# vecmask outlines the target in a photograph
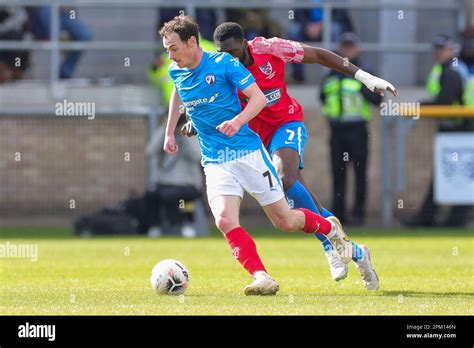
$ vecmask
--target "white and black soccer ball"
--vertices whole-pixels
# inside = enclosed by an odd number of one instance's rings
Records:
[[[189,285],[190,280],[188,271],[185,266],[179,261],[171,259],[161,260],[158,264],[157,263],[154,267],[151,274],[150,281],[153,288],[158,293],[164,295],[179,295],[184,294]]]

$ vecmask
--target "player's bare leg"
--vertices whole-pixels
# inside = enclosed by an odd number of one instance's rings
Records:
[[[251,236],[240,226],[239,215],[241,197],[229,195],[217,196],[211,200],[210,205],[215,221],[217,227],[222,232],[229,244],[236,259],[249,273],[255,279],[252,283],[244,288],[245,295],[274,295],[279,289],[278,283],[272,278],[268,274],[258,254],[255,243]]]

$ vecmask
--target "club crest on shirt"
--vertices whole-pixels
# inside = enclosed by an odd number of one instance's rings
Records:
[[[272,72],[272,66],[270,62],[269,61],[264,64],[260,65],[259,68],[265,75],[270,75]]]
[[[212,85],[215,83],[215,75],[213,74],[208,74],[205,76],[205,80],[207,84]]]
[[[275,74],[275,72],[273,72],[273,69],[271,64],[269,61],[264,64],[260,65],[259,68],[263,74],[267,75],[267,79],[268,79],[272,78]]]

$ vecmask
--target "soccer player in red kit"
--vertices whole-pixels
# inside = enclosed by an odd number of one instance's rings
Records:
[[[240,61],[252,74],[267,100],[267,105],[249,124],[250,128],[259,134],[270,155],[282,182],[285,193],[291,206],[295,208],[306,208],[331,220],[340,226],[340,221],[321,205],[316,197],[307,186],[301,172],[304,167],[303,155],[306,138],[303,110],[299,102],[288,94],[285,79],[285,63],[319,64],[354,77],[365,85],[373,92],[383,94],[386,89],[396,96],[397,92],[392,84],[360,69],[342,57],[325,49],[309,46],[298,42],[276,38],[267,39],[263,37],[257,37],[251,41],[246,40],[242,27],[238,23],[228,22],[220,25],[215,29],[214,40],[217,50],[229,53]],[[378,277],[371,263],[368,246],[353,243],[352,254],[342,258],[338,254],[328,239],[321,235],[314,235],[322,242],[333,279],[337,281],[346,278],[348,270],[347,263],[353,260],[360,273],[364,286],[370,290],[378,290]],[[243,108],[247,103],[247,97],[239,90],[239,97]]]

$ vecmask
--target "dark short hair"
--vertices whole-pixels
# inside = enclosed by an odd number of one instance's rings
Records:
[[[182,42],[186,42],[193,36],[195,37],[198,45],[199,45],[199,27],[192,17],[188,16],[181,15],[175,17],[171,20],[165,23],[161,29],[160,28],[159,34],[163,37],[170,34],[174,32],[178,34]]]
[[[233,38],[237,40],[242,41],[245,37],[243,29],[238,23],[232,22],[226,22],[221,24],[215,29],[214,34],[214,41],[217,42],[222,42],[229,38]]]

